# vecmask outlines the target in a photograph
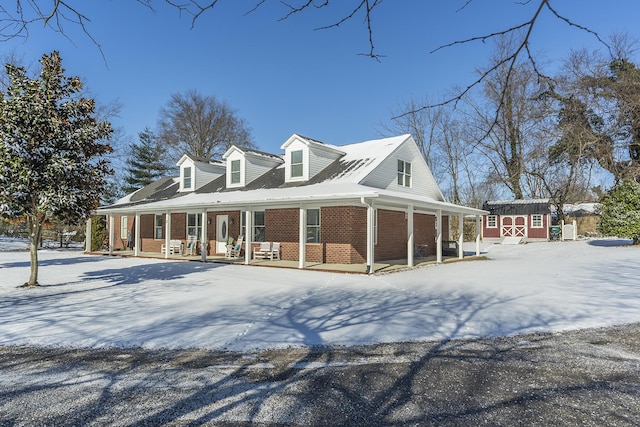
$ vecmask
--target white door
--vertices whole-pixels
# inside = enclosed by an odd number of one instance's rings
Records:
[[[216,253],[226,253],[226,246],[228,238],[228,215],[216,215]]]

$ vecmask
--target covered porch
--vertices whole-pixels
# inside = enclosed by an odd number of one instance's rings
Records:
[[[308,270],[334,272],[349,274],[384,273],[399,271],[414,267],[419,267],[441,263],[448,263],[484,259],[484,255],[466,250],[462,259],[457,256],[443,256],[439,263],[436,256],[414,256],[413,266],[409,266],[407,258],[377,261],[373,265],[372,271],[368,273],[366,264],[352,264],[309,262],[305,262],[303,268]],[[253,259],[247,264],[243,258],[232,259],[221,256],[207,256],[204,262],[237,265],[246,265],[273,268],[300,269],[298,261],[286,260]],[[140,252],[136,255],[132,249],[122,251],[115,251],[110,254],[108,251],[100,251],[86,252],[89,254],[98,256],[137,257],[156,259],[164,259],[172,261],[203,262],[201,255],[186,255],[172,254],[167,257],[156,252]]]
[[[280,201],[275,200],[217,201],[213,204],[204,200],[191,204],[177,204],[175,200],[111,209],[101,209],[99,213],[106,215],[109,245],[105,252],[111,255],[118,253],[125,256],[145,256],[154,258],[199,260],[203,262],[226,262],[305,269],[322,269],[371,273],[432,263],[441,263],[447,260],[480,256],[481,220],[486,211],[415,196],[405,198],[387,194],[380,190],[341,196],[316,197],[301,196]],[[262,212],[262,239],[282,243],[284,257],[280,260],[252,260],[252,249],[258,243],[253,241],[255,234],[254,221],[256,212]],[[185,226],[190,230],[187,234],[197,240],[199,249],[187,257],[158,249],[161,241],[164,248],[170,248],[174,241],[172,220],[182,233]],[[140,223],[143,215],[163,218],[161,223],[154,223],[153,232],[157,249],[149,250],[147,243],[141,245]],[[127,248],[115,249],[115,232],[122,226],[122,216],[133,217],[133,227],[129,228],[130,238]],[[464,216],[475,217],[475,250],[464,253]],[[223,256],[229,237],[243,236],[242,246],[244,250],[239,259],[228,260]],[[459,231],[453,242],[449,237],[449,224],[456,224]],[[317,219],[315,237],[310,235],[310,216]],[[342,251],[351,252],[342,258],[334,256]],[[87,222],[87,236],[91,236],[91,222]],[[310,236],[320,239],[310,243]],[[88,240],[86,252],[91,250]],[[123,227],[121,237],[127,234]],[[117,217],[120,225],[114,224]],[[347,218],[351,223],[344,225]]]

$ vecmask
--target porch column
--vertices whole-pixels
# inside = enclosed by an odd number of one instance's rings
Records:
[[[86,222],[85,239],[85,252],[91,252],[91,237],[92,229],[91,216],[89,216]]]
[[[366,273],[370,274],[374,272],[375,253],[374,251],[375,237],[374,233],[375,217],[375,209],[372,202],[367,208],[367,266]]]
[[[139,256],[141,239],[140,238],[140,220],[141,216],[140,213],[136,212],[135,215],[135,229],[134,234],[135,232],[134,243],[134,256],[137,257]]]
[[[458,242],[458,255],[459,259],[463,259],[464,255],[464,251],[463,247],[464,241],[464,214],[461,213],[458,218],[459,219],[458,224],[459,231]]]
[[[169,259],[169,251],[171,236],[171,214],[168,210],[165,214],[165,259]]]
[[[202,222],[201,220],[202,225],[201,248],[201,261],[206,262],[208,242],[207,219],[207,209],[205,208],[202,213]]]
[[[436,262],[441,264],[442,260],[442,210],[438,209],[436,211]]]
[[[305,264],[306,254],[306,232],[307,212],[305,207],[300,207],[299,214],[299,261],[298,268],[303,269]]]
[[[249,266],[251,259],[251,246],[253,235],[253,210],[248,208],[245,212],[245,226],[246,224],[245,233],[245,257],[244,264]]]
[[[108,251],[109,255],[113,255],[114,243],[114,219],[113,215],[109,215],[109,244]]]
[[[561,222],[561,228],[560,241],[564,241],[564,227],[565,225],[564,218]]]
[[[408,230],[407,228],[408,233],[407,240],[407,265],[410,267],[414,265],[414,210],[413,205],[409,205],[407,211],[407,224]]]
[[[481,225],[481,216],[477,215],[476,216],[475,218],[476,236],[475,240],[476,244],[476,256],[480,256],[480,250],[481,230],[482,230]]]

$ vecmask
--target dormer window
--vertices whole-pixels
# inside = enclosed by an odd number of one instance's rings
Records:
[[[411,163],[402,160],[398,160],[397,180],[397,184],[401,186],[407,187],[411,187]]]
[[[231,178],[231,184],[239,184],[241,181],[241,179],[240,160],[233,160],[229,163],[231,163],[231,172],[230,170]]]
[[[191,174],[192,168],[190,167],[184,167],[183,170],[183,189],[191,189],[192,187],[192,178]]]
[[[291,178],[299,177],[303,177],[303,150],[297,150],[295,151],[291,151],[291,160],[290,165],[291,169]]]

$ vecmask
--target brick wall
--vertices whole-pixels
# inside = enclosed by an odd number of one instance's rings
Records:
[[[285,260],[298,260],[299,234],[299,209],[293,208],[285,209],[269,209],[265,210],[265,241],[281,242],[281,258]]]

